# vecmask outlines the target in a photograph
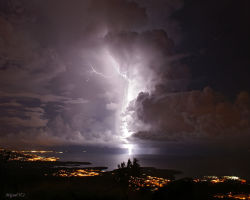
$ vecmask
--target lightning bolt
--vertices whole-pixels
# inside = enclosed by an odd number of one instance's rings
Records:
[[[111,76],[107,76],[102,73],[98,72],[92,65],[90,65],[91,71],[90,69],[90,73],[92,73],[102,77],[106,79],[109,79],[113,77]]]
[[[131,136],[132,134],[128,129],[128,119],[126,113],[126,111],[130,101],[132,100],[131,89],[131,81],[128,75],[128,72],[123,72],[119,69],[121,68],[120,66],[109,52],[107,52],[107,55],[112,63],[112,65],[118,75],[127,82],[127,88],[125,88],[124,100],[123,103],[121,111],[122,111],[121,119],[121,123],[120,127],[122,135],[122,139],[127,143],[127,138]]]
[[[129,118],[130,116],[125,112],[127,112],[127,108],[130,102],[131,101],[135,98],[133,94],[133,90],[135,89],[133,86],[133,81],[129,78],[128,73],[128,71],[124,72],[121,71],[121,68],[119,64],[116,60],[110,53],[111,52],[107,51],[105,53],[106,59],[110,62],[109,66],[113,68],[116,73],[115,74],[119,76],[124,80],[127,82],[127,86],[124,91],[124,96],[121,109],[121,118],[119,124],[120,131],[121,133],[121,137],[120,137],[124,144],[123,146],[128,149],[128,154],[130,155],[132,154],[134,145],[129,142],[128,139],[132,134],[132,132],[128,130],[129,122]],[[102,73],[96,70],[93,66],[94,65],[89,65],[90,67],[90,73],[101,77],[105,79],[111,79],[116,75],[113,75],[113,74],[109,76]]]

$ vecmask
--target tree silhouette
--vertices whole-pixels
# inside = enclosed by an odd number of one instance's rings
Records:
[[[122,187],[123,193],[124,191],[125,199],[128,199],[129,183],[130,178],[133,177],[140,177],[141,175],[141,169],[137,159],[135,158],[134,158],[132,163],[130,159],[128,159],[127,163],[123,162],[120,164],[118,164],[118,169],[114,171],[116,172],[115,175],[116,180]]]
[[[129,183],[129,179],[132,177],[140,177],[141,175],[141,168],[137,159],[135,158],[134,158],[132,163],[130,159],[128,159],[127,163],[123,162],[120,164],[118,164],[118,169],[116,171],[116,180],[124,187],[128,187]]]

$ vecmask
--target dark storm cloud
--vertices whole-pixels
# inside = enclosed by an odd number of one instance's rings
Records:
[[[136,116],[140,122],[147,125],[145,131],[140,131],[134,135],[140,138],[155,140],[176,140],[211,139],[215,140],[221,138],[225,138],[233,136],[236,137],[242,136],[249,133],[250,129],[250,98],[248,92],[241,92],[233,103],[230,102],[220,94],[215,92],[210,88],[206,87],[203,91],[194,91],[174,93],[151,95],[147,93],[140,93],[132,109],[136,109]]]
[[[123,31],[136,30],[146,24],[147,20],[145,9],[135,3],[122,0],[90,1],[81,1],[75,0],[71,2],[62,0],[46,1],[7,0],[0,3],[0,79],[1,114],[0,118],[1,130],[1,145],[35,143],[41,144],[84,143],[102,143],[107,141],[112,142],[116,137],[114,125],[118,103],[116,94],[110,81],[101,78],[91,72],[90,64],[95,66],[97,70],[102,70],[103,57],[101,48],[105,43],[104,36],[111,32],[114,34]]]
[[[136,0],[139,4],[146,8],[146,12],[149,17],[147,26],[151,29],[162,29],[166,30],[170,38],[172,38],[177,44],[181,39],[182,37],[181,28],[178,21],[174,20],[171,20],[172,15],[177,11],[184,7],[184,0],[156,0],[158,1],[152,0],[147,0],[139,1],[141,0]]]
[[[187,138],[203,138],[226,137],[235,133],[243,133],[249,131],[249,93],[240,93],[235,101],[231,103],[223,96],[208,88],[202,90],[188,91],[189,83],[191,79],[190,68],[183,60],[190,58],[189,52],[181,51],[177,55],[175,46],[176,40],[179,45],[182,37],[179,21],[169,19],[175,11],[183,8],[183,1],[148,0],[144,1],[108,0],[75,0],[71,1],[63,0],[2,0],[0,4],[0,123],[0,144],[35,144],[50,145],[70,143],[87,144],[117,144],[121,136],[117,120],[121,118],[121,108],[124,104],[126,84],[130,84],[130,98],[134,99],[124,115],[128,116],[129,128],[135,132],[135,137],[145,139],[180,140]]]
[[[150,90],[158,83],[165,82],[165,72],[170,70],[172,67],[172,61],[175,59],[171,52],[174,44],[172,40],[168,37],[167,33],[163,30],[154,30],[150,31],[145,31],[140,33],[132,32],[124,32],[117,34],[110,34],[106,36],[106,40],[116,60],[122,60],[120,65],[122,71],[126,72],[128,69],[130,78],[139,80],[140,79],[139,83],[143,84],[144,87]]]

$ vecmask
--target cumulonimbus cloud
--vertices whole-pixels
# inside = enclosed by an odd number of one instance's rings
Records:
[[[154,24],[156,13],[146,7],[155,1],[146,1],[140,5],[140,1],[114,0],[74,0],[70,2],[66,0],[40,0],[36,1],[20,0],[2,0],[0,6],[0,107],[2,114],[0,118],[1,127],[0,144],[10,143],[19,140],[24,144],[29,143],[46,144],[50,145],[68,143],[88,144],[101,143],[108,145],[117,143],[121,137],[121,125],[119,121],[126,120],[126,126],[136,137],[154,139],[180,139],[186,137],[202,137],[234,132],[234,130],[248,130],[249,113],[248,95],[242,92],[234,103],[225,100],[209,89],[201,91],[187,91],[187,84],[190,78],[188,67],[179,62],[179,56],[173,52],[174,42],[162,27],[163,20],[159,26]],[[182,5],[181,0],[174,4],[169,1],[169,13],[164,15],[167,20],[173,10],[179,9]],[[164,1],[158,1],[153,9],[157,9]],[[167,27],[176,27],[170,21]],[[176,30],[169,29],[172,35]]]
[[[143,123],[141,124],[148,124],[147,129],[143,129],[143,126],[139,127],[138,132],[134,135],[137,137],[147,139],[170,140],[208,139],[225,138],[228,136],[237,136],[242,134],[248,134],[250,129],[249,123],[250,121],[250,98],[248,92],[241,92],[237,97],[235,101],[231,102],[220,94],[208,87],[201,91],[194,91],[171,93],[159,95],[150,95],[147,93],[141,93],[138,97],[131,109],[135,110],[137,119]]]

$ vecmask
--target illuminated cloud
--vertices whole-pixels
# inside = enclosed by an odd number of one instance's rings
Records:
[[[181,38],[178,24],[173,20],[168,20],[172,13],[183,6],[183,1],[147,0],[143,1],[111,0],[70,0],[39,0],[35,1],[19,0],[1,0],[0,5],[0,130],[0,145],[15,143],[24,144],[42,144],[46,145],[65,144],[92,144],[115,145],[121,142],[128,146],[132,145],[123,138],[133,135],[142,139],[181,140],[185,138],[202,138],[230,134],[239,130],[243,132],[249,130],[249,98],[247,93],[241,93],[235,102],[231,103],[210,89],[188,91],[188,84],[191,78],[189,68],[180,61],[185,55],[176,53],[174,41],[179,42]]]
[[[217,139],[248,134],[250,130],[250,98],[248,92],[241,92],[237,97],[233,104],[220,94],[215,92],[210,88],[206,87],[203,91],[195,91],[171,93],[159,95],[150,95],[147,93],[141,93],[138,97],[131,109],[134,109],[137,119],[142,123],[142,127],[137,127],[137,132],[135,136],[143,139],[158,140],[178,140],[176,141],[199,139],[211,139],[215,140]],[[147,129],[143,128],[143,124],[148,124]]]
[[[122,104],[120,97],[124,92],[125,82],[118,74],[117,69],[112,58],[107,58],[109,52],[107,48],[106,35],[110,33],[115,34],[121,31],[130,31],[143,27],[147,21],[146,11],[136,3],[122,0],[90,1],[75,1],[70,3],[66,1],[33,1],[19,0],[5,1],[0,2],[0,79],[0,104],[1,146],[13,143],[25,144],[29,143],[53,145],[66,143],[70,144],[79,143],[84,144],[93,143],[115,143],[120,139],[119,120]],[[93,66],[99,73],[93,73]]]

